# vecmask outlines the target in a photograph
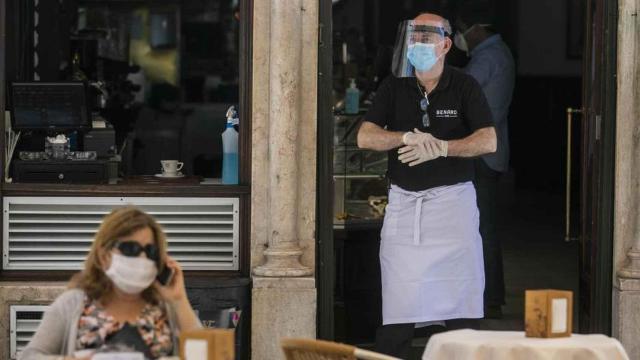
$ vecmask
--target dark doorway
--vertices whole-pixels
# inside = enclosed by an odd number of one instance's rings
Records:
[[[497,223],[503,250],[506,299],[501,318],[470,321],[459,320],[448,322],[448,329],[463,327],[497,330],[523,330],[524,293],[526,289],[553,288],[574,291],[574,331],[608,333],[610,329],[610,278],[612,233],[610,223],[612,197],[610,187],[613,172],[611,163],[614,122],[613,101],[605,96],[586,98],[585,93],[609,94],[615,61],[608,55],[616,52],[609,47],[594,60],[590,50],[601,44],[615,44],[615,39],[608,38],[615,28],[607,14],[615,13],[615,3],[605,0],[560,2],[549,0],[539,2],[495,0],[488,2],[498,18],[494,26],[511,50],[516,62],[517,77],[509,118],[511,154],[510,167],[500,178]],[[389,74],[389,56],[399,22],[427,11],[451,18],[465,1],[397,1],[334,0],[321,2],[322,36],[320,50],[319,103],[319,201],[318,205],[319,271],[319,337],[366,346],[372,342],[376,327],[380,322],[380,294],[378,252],[381,219],[367,207],[371,196],[385,196],[384,179],[375,177],[367,162],[377,160],[369,154],[358,154],[349,138],[357,122],[362,118],[379,82]],[[363,99],[359,114],[349,121],[339,107],[350,78],[355,78]],[[591,120],[575,114],[572,126],[567,124],[567,108],[587,109]],[[458,51],[447,59],[452,65],[465,66],[465,54]],[[423,349],[426,338],[415,340],[416,356]],[[565,233],[567,214],[570,221],[568,239]],[[348,177],[360,174],[360,178],[349,183]],[[592,221],[599,225],[594,228],[584,226]],[[572,179],[567,181],[568,169]]]

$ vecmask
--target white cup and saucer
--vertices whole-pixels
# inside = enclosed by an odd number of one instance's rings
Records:
[[[157,177],[162,178],[181,178],[185,176],[184,174],[180,172],[184,164],[184,163],[177,160],[161,160],[162,169],[162,173],[154,175]]]

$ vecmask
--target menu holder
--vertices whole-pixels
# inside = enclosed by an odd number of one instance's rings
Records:
[[[570,291],[554,290],[546,289],[548,290],[527,290],[525,294],[525,329],[526,337],[548,338],[567,337],[571,336],[572,331],[573,313],[573,293]]]
[[[235,360],[234,334],[234,330],[228,329],[199,329],[181,333],[180,338],[180,358],[184,360]]]

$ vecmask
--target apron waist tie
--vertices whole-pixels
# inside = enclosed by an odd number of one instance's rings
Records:
[[[405,190],[391,183],[390,192],[396,192],[404,196],[411,197],[416,201],[414,213],[413,245],[420,245],[421,233],[421,217],[423,201],[432,199],[442,194],[449,189],[459,188],[465,186],[471,186],[472,182],[467,182],[454,185],[444,186],[421,191],[411,191]]]
[[[421,216],[423,197],[417,197],[416,200],[416,205],[414,213],[414,230],[413,241],[414,245],[419,245],[420,243],[420,236],[421,220]]]

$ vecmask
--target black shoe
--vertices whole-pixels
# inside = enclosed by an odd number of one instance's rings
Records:
[[[503,315],[501,305],[486,305],[484,309],[484,318],[487,319],[501,319]]]

